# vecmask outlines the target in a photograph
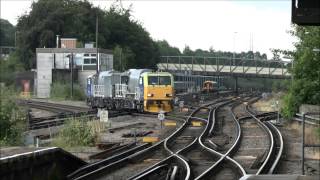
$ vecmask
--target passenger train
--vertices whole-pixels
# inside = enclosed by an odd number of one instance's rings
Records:
[[[104,71],[87,78],[87,104],[93,108],[105,108],[111,110],[136,110],[140,112],[147,112],[158,113],[159,111],[168,112],[173,111],[173,103],[174,93],[173,76],[167,72],[153,72],[149,69],[131,69],[125,72],[109,71]]]

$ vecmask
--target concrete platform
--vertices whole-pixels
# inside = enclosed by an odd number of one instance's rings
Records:
[[[87,163],[73,155],[67,152],[60,148],[55,147],[43,148],[14,147],[7,148],[2,148],[0,151],[1,155],[0,160],[0,174],[1,180],[30,179],[46,179],[50,180],[59,179],[64,179],[70,173],[82,166],[87,164]]]
[[[269,179],[276,180],[319,180],[319,176],[311,176],[293,175],[248,175],[241,177],[240,180],[271,180]]]

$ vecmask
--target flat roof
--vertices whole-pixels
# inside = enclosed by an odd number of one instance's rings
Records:
[[[36,53],[96,53],[97,51],[97,49],[95,48],[36,48]],[[108,49],[97,48],[99,53],[109,54],[113,54],[113,51]]]
[[[77,38],[60,38],[60,40],[77,40]]]

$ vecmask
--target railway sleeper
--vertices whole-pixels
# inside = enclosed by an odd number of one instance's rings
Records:
[[[256,169],[260,168],[263,163],[264,162],[266,158],[268,153],[266,153],[266,151],[262,154],[258,155],[254,162],[253,163],[250,167],[250,169]]]

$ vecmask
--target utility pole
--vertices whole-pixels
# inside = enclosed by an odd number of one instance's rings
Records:
[[[73,73],[73,65],[74,67],[73,53],[71,53],[71,58],[69,58],[71,61],[71,99],[73,99],[73,93],[74,85],[73,78],[74,80]]]
[[[122,48],[120,46],[120,71],[122,71],[123,70],[122,65]]]
[[[97,74],[99,73],[100,69],[100,62],[99,57],[98,42],[98,13],[97,11],[96,18],[96,60],[97,58],[96,65],[97,65],[96,68]]]
[[[16,44],[17,38],[17,31],[15,31],[15,49],[17,44],[17,42]]]
[[[234,32],[233,39],[233,62],[234,60],[233,64],[235,65],[235,37],[237,32]]]

